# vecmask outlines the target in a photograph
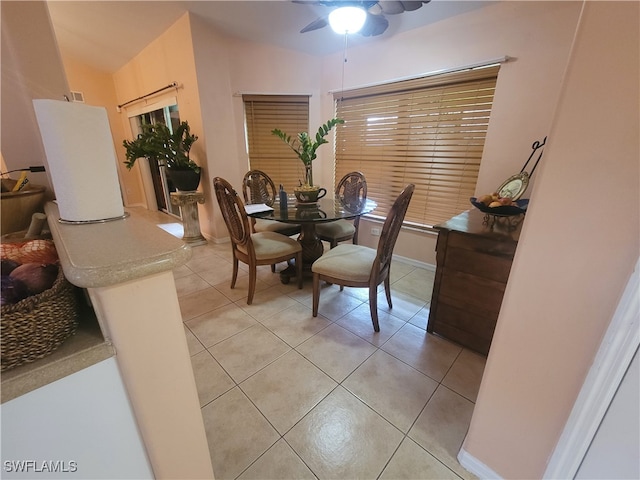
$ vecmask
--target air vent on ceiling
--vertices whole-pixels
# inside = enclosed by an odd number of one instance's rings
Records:
[[[71,91],[72,101],[75,102],[84,103],[84,96],[82,92],[79,92]]]

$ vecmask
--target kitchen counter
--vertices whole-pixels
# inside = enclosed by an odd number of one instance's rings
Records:
[[[142,212],[131,208],[128,218],[101,223],[75,225],[71,224],[63,224],[57,221],[60,217],[57,205],[52,202],[44,206],[48,221],[66,278],[74,285],[85,288],[102,287],[121,283],[172,269],[185,263],[191,256],[191,248],[182,241],[165,232],[152,222],[148,221]]]
[[[45,209],[54,240],[66,278],[77,287],[101,287],[124,282],[171,269],[186,262],[191,257],[191,250],[182,241],[168,234],[147,219],[146,211],[133,209],[129,217],[123,220],[96,224],[68,225],[58,223],[59,213],[56,203],[48,203]],[[102,361],[114,355],[115,349],[111,342],[103,334],[95,314],[88,301],[81,308],[79,324],[76,332],[51,354],[41,359],[2,372],[1,404]]]
[[[213,478],[213,472],[201,411],[172,270],[188,261],[192,255],[191,247],[160,228],[152,212],[139,208],[129,208],[127,217],[107,222],[75,224],[59,223],[59,207],[52,202],[45,206],[48,222],[66,278],[73,284],[86,290],[105,342],[113,347],[118,373],[122,380],[150,464],[155,478]]]

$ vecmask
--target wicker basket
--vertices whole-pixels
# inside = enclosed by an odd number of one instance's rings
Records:
[[[1,316],[0,349],[1,363],[0,372],[27,362],[31,362],[46,356],[51,353],[76,331],[78,320],[78,305],[75,287],[68,282],[60,267],[58,275],[52,287],[44,292],[26,298],[12,305],[5,305],[1,307]]]

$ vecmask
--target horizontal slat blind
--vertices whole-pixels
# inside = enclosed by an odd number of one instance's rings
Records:
[[[421,226],[430,226],[444,221],[471,207],[468,198],[474,195],[491,110],[499,65],[494,67],[438,75],[355,90],[337,94],[337,116],[346,121],[336,131],[336,180],[351,171],[361,171],[366,177],[369,197],[378,203],[375,215],[386,216],[394,200],[406,184],[413,183],[417,186],[404,222]]]
[[[271,177],[276,186],[282,183],[287,191],[292,191],[304,177],[304,166],[293,151],[277,137],[271,134],[272,129],[277,128],[293,136],[303,131],[308,131],[309,120],[308,115],[309,96],[279,95],[243,95],[248,155],[251,169],[258,169],[263,171]]]

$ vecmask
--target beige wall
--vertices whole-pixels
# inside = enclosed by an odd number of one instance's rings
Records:
[[[210,190],[214,176],[226,178],[240,191],[242,179],[249,166],[245,144],[243,104],[241,94],[249,92],[280,93],[301,93],[312,94],[316,100],[319,94],[320,72],[320,62],[314,57],[265,45],[244,42],[224,36],[214,31],[196,16],[192,16],[192,28],[205,136],[207,140],[208,174],[205,187]],[[213,193],[207,195],[205,220],[201,217],[202,229],[218,240],[226,238],[228,234],[218,210]],[[310,107],[311,124],[320,124],[319,102],[312,99]]]
[[[64,96],[69,94],[67,81],[51,26],[48,10],[44,2],[20,2],[0,1],[2,38],[1,47],[1,141],[0,147],[4,161],[9,169],[15,169],[41,165],[46,165],[46,158],[32,103],[33,99],[47,99],[64,100]],[[32,183],[46,186],[51,193],[51,183],[46,173],[30,173],[28,177]]]
[[[180,119],[188,121],[193,134],[200,136],[191,151],[192,158],[204,168],[203,179],[206,174],[207,167],[206,154],[206,141],[202,133],[203,129],[191,34],[189,15],[185,14],[179,20],[128,63],[113,75],[117,104],[123,104],[169,85],[175,81],[178,85],[177,89],[170,89],[141,101],[122,108],[119,114],[119,120],[124,137],[113,139],[119,146],[125,138],[131,139],[132,135],[127,112],[138,110],[146,103],[152,103],[168,97],[177,97]],[[137,162],[131,171],[123,170],[121,174],[125,181],[135,185],[140,175],[140,162]]]
[[[112,75],[92,68],[68,55],[62,52],[62,58],[70,90],[83,93],[85,104],[105,107],[108,117],[111,132],[117,157],[117,170],[124,204],[128,206],[145,205],[144,193],[139,175],[129,173],[124,165],[125,157],[125,151],[122,143],[123,139],[128,138],[129,132],[124,131],[120,113],[116,111],[117,100]]]
[[[470,428],[464,447],[467,452],[505,478],[541,478],[637,259],[640,248],[639,213],[640,140],[639,105],[639,4],[635,2],[596,2],[586,1],[550,135],[550,140],[536,185],[531,193],[531,206],[523,228]]]
[[[476,193],[491,193],[507,178],[520,171],[531,152],[532,143],[548,135],[580,9],[580,2],[497,2],[496,4],[393,37],[384,43],[348,49],[344,84],[346,88],[479,63],[507,55],[514,59],[501,67]],[[424,263],[435,264],[435,235],[403,232],[399,238],[395,253]],[[331,90],[341,90],[342,53],[324,58],[323,113],[328,119],[332,111],[332,96],[327,94]],[[359,242],[373,247],[379,239],[370,235],[371,224],[363,222]],[[537,169],[530,185],[536,184]],[[523,198],[530,198],[532,190],[528,190]],[[325,173],[323,180],[332,178]]]

